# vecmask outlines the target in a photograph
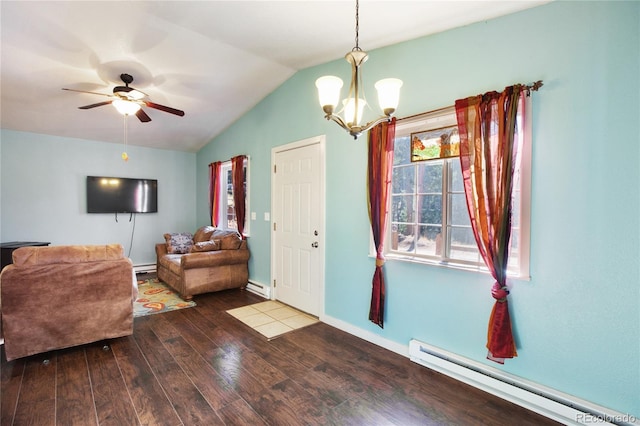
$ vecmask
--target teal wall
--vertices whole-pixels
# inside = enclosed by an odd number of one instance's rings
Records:
[[[122,146],[118,144],[48,136],[30,133],[2,130],[0,134],[0,241],[48,241],[55,245],[120,243],[135,264],[155,263],[154,243],[164,241],[163,232],[195,231],[195,164],[196,154],[131,146],[127,148],[130,159],[125,163],[121,158]],[[86,175],[158,179],[158,213],[136,215],[134,237],[131,245],[134,222],[129,222],[129,215],[120,214],[116,223],[114,214],[86,214]]]
[[[640,418],[640,235],[639,186],[640,2],[555,2],[537,8],[370,52],[364,72],[369,89],[378,78],[393,76],[404,79],[399,118],[451,105],[456,99],[518,83],[544,79],[544,87],[533,95],[533,133],[531,281],[514,281],[510,303],[519,356],[501,368],[510,373]],[[373,261],[369,256],[369,234],[366,198],[366,140],[354,141],[334,124],[324,121],[316,99],[314,80],[321,75],[336,74],[349,81],[349,65],[342,59],[297,73],[197,154],[197,194],[207,194],[207,163],[245,153],[251,156],[251,208],[258,216],[251,224],[251,278],[266,284],[270,278],[270,229],[262,214],[270,211],[270,148],[326,133],[326,315],[405,346],[412,337],[495,367],[485,359],[486,326],[492,305],[490,276],[390,260],[385,267],[388,289],[384,330],[367,321]],[[208,224],[207,197],[197,196],[197,224]]]

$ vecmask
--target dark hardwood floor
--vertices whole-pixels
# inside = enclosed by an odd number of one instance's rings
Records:
[[[231,425],[423,425],[438,424],[461,425],[543,425],[555,422],[411,362],[407,359],[322,323],[316,324],[269,341],[227,314],[225,310],[265,300],[247,291],[233,290],[194,297],[197,307],[135,319],[134,335],[7,362],[2,348],[1,373],[1,425],[8,425]]]

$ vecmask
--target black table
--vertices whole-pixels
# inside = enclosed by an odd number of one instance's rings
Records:
[[[0,269],[4,268],[7,265],[12,264],[12,254],[14,250],[21,247],[34,246],[46,246],[50,245],[50,242],[38,242],[16,241],[11,242],[0,243],[0,250],[1,264]]]

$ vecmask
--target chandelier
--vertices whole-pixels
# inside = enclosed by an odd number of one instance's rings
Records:
[[[399,103],[399,93],[403,82],[395,78],[380,79],[375,85],[378,95],[378,101],[383,115],[365,124],[360,125],[365,105],[367,104],[362,85],[362,77],[361,66],[368,58],[368,54],[359,47],[359,1],[356,0],[355,31],[355,47],[345,55],[345,59],[351,64],[351,81],[347,98],[342,101],[342,109],[336,113],[334,113],[340,99],[340,92],[344,82],[336,76],[324,76],[317,79],[315,83],[318,90],[320,104],[325,114],[325,119],[334,121],[356,139],[363,133],[380,123],[386,121],[390,121]],[[342,113],[342,117],[338,114]]]

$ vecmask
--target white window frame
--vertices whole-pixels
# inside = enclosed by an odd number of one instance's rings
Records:
[[[514,193],[520,193],[520,207],[519,228],[512,228],[512,236],[517,236],[519,242],[517,263],[510,260],[511,265],[507,272],[509,278],[524,280],[530,280],[530,271],[529,267],[530,253],[531,168],[531,117],[530,98],[526,97],[525,102],[525,127],[522,135],[524,139],[520,153],[520,169],[519,186],[514,188]],[[386,259],[411,262],[434,266],[490,273],[481,258],[478,263],[449,259],[443,257],[404,253],[391,250],[392,226],[391,204],[393,197],[389,196],[389,201],[384,253]],[[403,137],[415,132],[445,127],[455,124],[455,108],[453,106],[397,121],[396,130],[396,137]],[[447,213],[448,197],[446,180],[449,167],[443,167],[443,179],[442,198],[443,202],[442,221],[442,229],[447,228],[449,217]],[[375,248],[371,238],[371,255],[375,256]],[[418,220],[416,216],[415,221],[417,227]],[[448,244],[445,237],[443,243]],[[459,159],[455,157],[453,161]]]
[[[232,197],[233,193],[228,192],[229,185],[227,177],[231,173],[232,167],[231,161],[226,161],[221,163],[219,170],[218,189],[220,197],[218,217],[220,218],[219,228],[229,228],[237,230],[237,226],[229,226],[227,212],[229,204],[228,201],[228,197]],[[249,157],[247,156],[244,161],[244,166],[246,170],[245,214],[245,225],[243,234],[246,238],[250,236],[250,192],[250,176]]]

